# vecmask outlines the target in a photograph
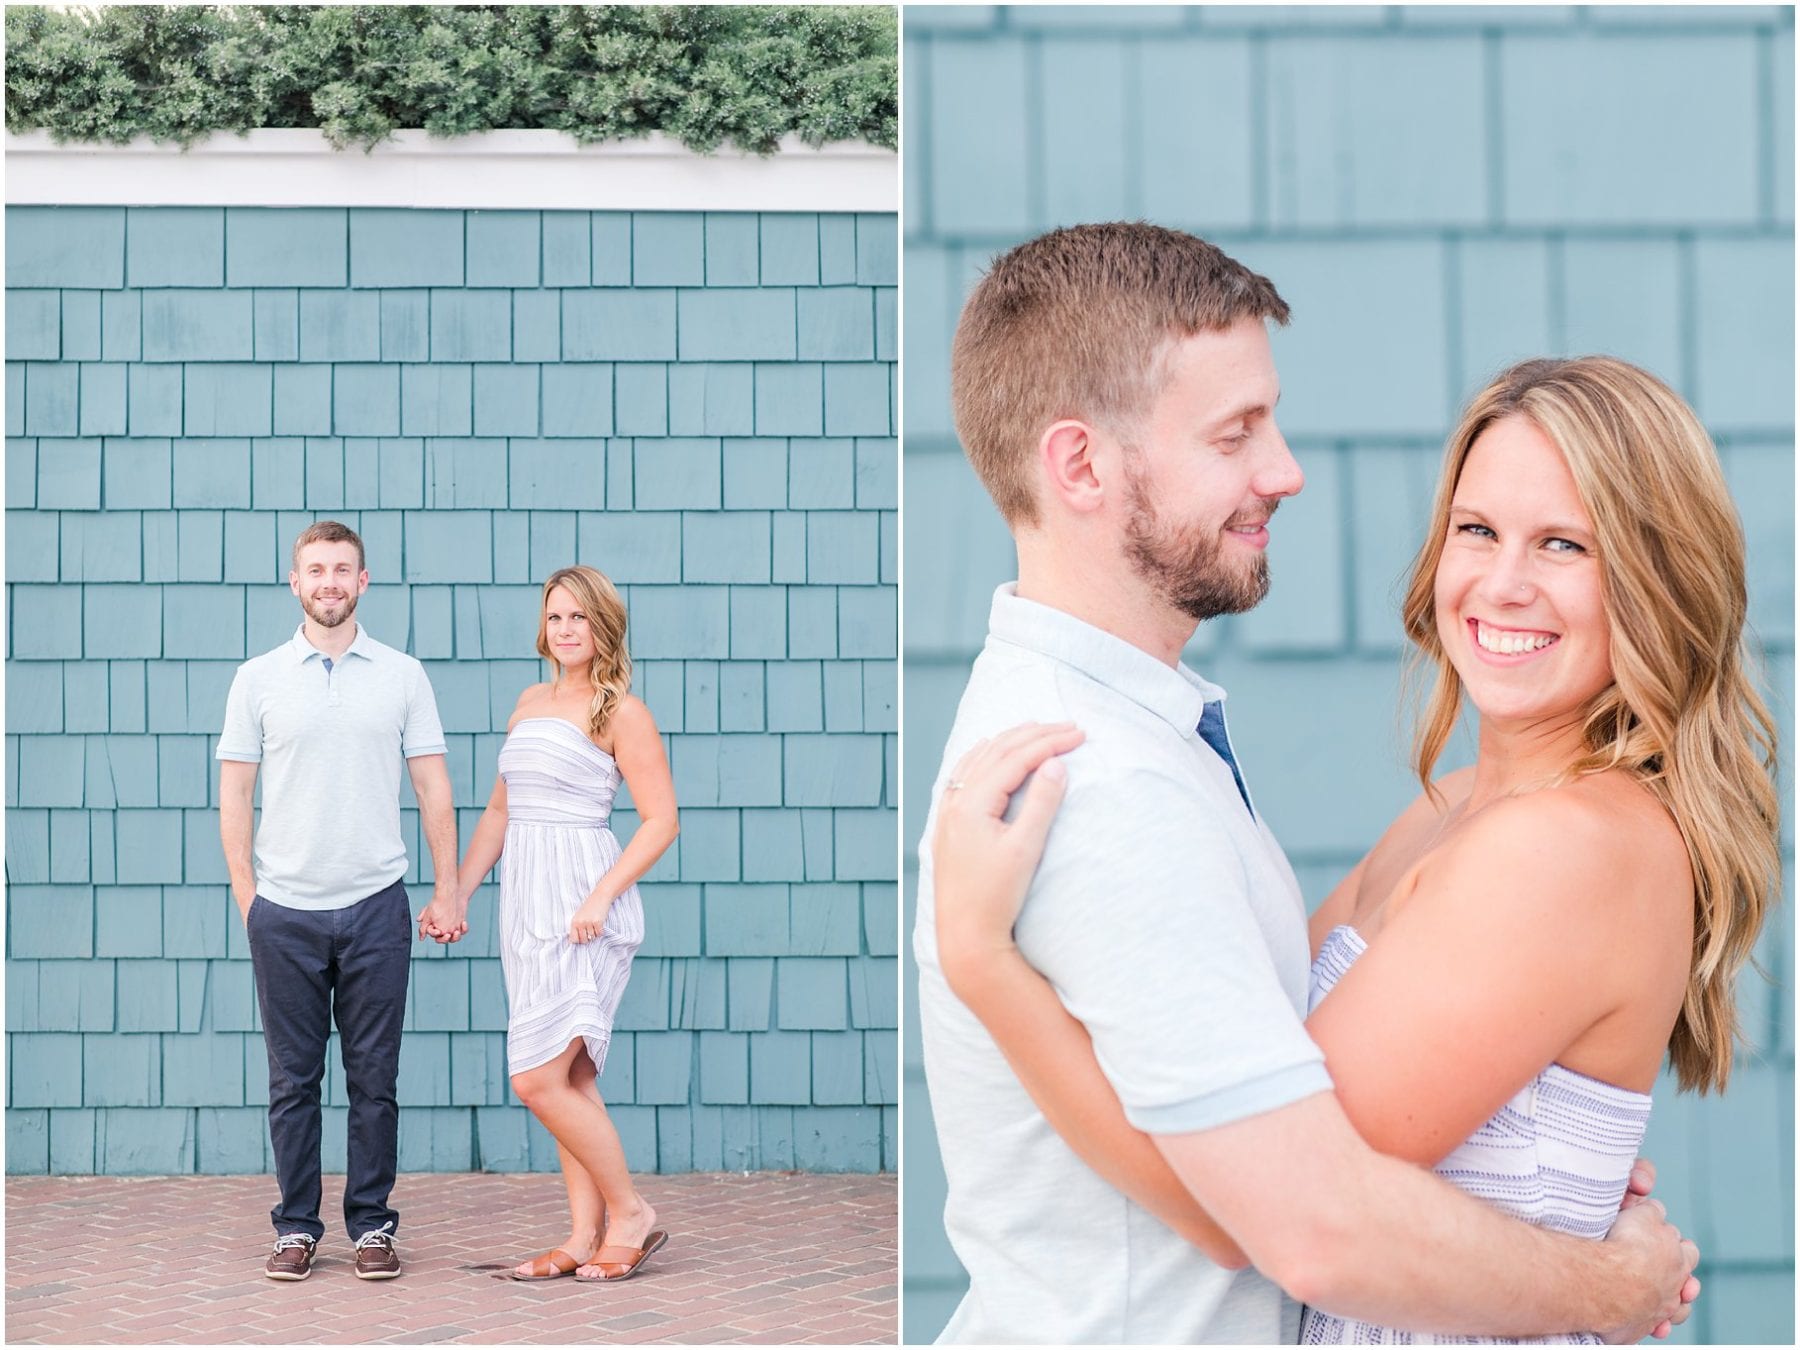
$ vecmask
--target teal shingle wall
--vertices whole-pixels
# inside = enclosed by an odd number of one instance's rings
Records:
[[[1505,362],[1528,355],[1604,349],[1651,366],[1693,400],[1719,444],[1750,540],[1752,612],[1791,763],[1793,666],[1793,34],[1791,9],[1540,7],[907,8],[905,21],[907,346],[906,843],[911,859],[955,701],[984,632],[990,587],[1014,574],[1011,543],[955,443],[948,398],[949,339],[965,290],[994,252],[1060,223],[1142,217],[1200,233],[1271,277],[1294,308],[1294,324],[1273,337],[1283,381],[1282,425],[1309,477],[1304,493],[1284,505],[1272,545],[1273,592],[1254,613],[1205,625],[1188,658],[1233,691],[1233,731],[1261,803],[1316,904],[1416,790],[1396,750],[1397,583],[1416,545],[1444,436],[1462,402]],[[1793,1341],[1792,917],[1784,905],[1759,948],[1773,986],[1747,972],[1739,995],[1759,1054],[1743,1062],[1724,1099],[1690,1100],[1661,1087],[1647,1149],[1661,1167],[1660,1193],[1703,1250],[1706,1292],[1679,1340]],[[906,1043],[906,1338],[930,1341],[954,1306],[964,1280],[941,1230],[942,1181],[913,1022]]]
[[[246,950],[219,853],[213,749],[235,665],[287,638],[300,618],[285,581],[292,538],[316,517],[337,517],[363,533],[374,583],[358,612],[373,634],[423,659],[436,689],[465,842],[492,785],[499,742],[517,691],[541,675],[533,650],[538,582],[576,559],[618,580],[630,609],[638,688],[666,733],[685,829],[645,886],[648,926],[603,1082],[636,1169],[881,1169],[895,1165],[896,451],[891,403],[898,226],[893,216],[33,207],[7,210],[6,572],[10,615],[6,693],[8,1165],[15,1172],[222,1172],[266,1169],[266,1068]],[[403,1169],[554,1169],[554,1147],[508,1092],[493,886],[477,894],[463,943],[416,947],[400,1081]],[[326,1083],[327,1166],[341,1170],[346,1097],[338,1068]],[[403,815],[416,908],[430,892],[410,795]],[[782,1074],[753,1074],[763,1043],[780,1044]]]

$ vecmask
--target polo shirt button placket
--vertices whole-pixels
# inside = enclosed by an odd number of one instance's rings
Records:
[[[334,676],[334,661],[328,657],[321,657],[323,665],[327,677],[328,703],[333,706],[337,706],[339,702],[337,685]]]

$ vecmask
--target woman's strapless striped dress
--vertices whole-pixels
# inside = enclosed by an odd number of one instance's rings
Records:
[[[1433,1169],[1443,1179],[1512,1215],[1547,1228],[1596,1240],[1603,1238],[1614,1222],[1650,1116],[1651,1098],[1552,1064]],[[1522,1343],[1487,1337],[1456,1337],[1414,1333],[1341,1319],[1310,1308],[1303,1311],[1301,1344],[1475,1344]],[[1329,933],[1312,968],[1308,1010],[1314,1009],[1367,947],[1355,928],[1345,925]],[[1530,1339],[1532,1344],[1600,1344],[1600,1338],[1589,1333]]]
[[[644,937],[644,918],[637,886],[630,887],[613,901],[600,937],[580,945],[568,940],[570,920],[597,882],[619,859],[622,847],[608,827],[611,805],[622,780],[616,762],[571,722],[554,716],[519,720],[500,749],[497,766],[506,786],[508,824],[501,861],[500,937],[510,1013],[507,1045],[509,1072],[516,1074],[554,1060],[580,1035],[597,1069],[603,1065],[615,1014],[629,976],[631,959]]]

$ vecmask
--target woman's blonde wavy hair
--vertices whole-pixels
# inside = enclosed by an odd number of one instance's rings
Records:
[[[632,665],[626,644],[627,611],[612,582],[598,570],[581,564],[555,571],[545,582],[542,591],[537,646],[540,656],[553,666],[553,684],[562,678],[563,668],[548,643],[546,619],[550,593],[556,586],[564,586],[573,596],[580,611],[587,616],[595,641],[595,651],[587,671],[594,693],[589,709],[589,730],[591,736],[601,736],[631,687]]]
[[[1413,565],[1402,610],[1404,629],[1416,648],[1412,674],[1432,677],[1415,731],[1414,768],[1430,793],[1432,770],[1459,717],[1463,689],[1439,639],[1433,588],[1459,476],[1480,433],[1500,419],[1522,415],[1562,453],[1595,529],[1615,681],[1584,709],[1585,750],[1562,779],[1619,768],[1636,777],[1671,813],[1686,843],[1694,882],[1694,936],[1688,988],[1668,1045],[1682,1090],[1724,1090],[1740,1036],[1733,988],[1776,893],[1779,874],[1779,805],[1775,786],[1776,728],[1747,671],[1745,543],[1715,449],[1692,410],[1669,387],[1645,371],[1612,357],[1523,361],[1500,374],[1472,400],[1449,441],[1428,535]]]

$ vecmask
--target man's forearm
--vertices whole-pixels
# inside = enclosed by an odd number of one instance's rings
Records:
[[[1608,1329],[1642,1316],[1641,1275],[1629,1270],[1618,1247],[1534,1227],[1464,1193],[1423,1169],[1370,1152],[1367,1166],[1341,1199],[1327,1203],[1305,1220],[1319,1224],[1312,1279],[1302,1277],[1296,1295],[1335,1315],[1413,1330],[1449,1334],[1518,1337]]]
[[[457,834],[452,790],[444,755],[428,755],[411,758],[407,761],[409,774],[419,809],[424,842],[432,860],[434,887],[439,894],[456,891],[457,882]]]
[[[255,895],[256,887],[252,857],[253,802],[222,795],[220,802],[220,826],[222,846],[234,899],[242,915],[246,917]]]
[[[1345,1317],[1418,1331],[1493,1337],[1516,1337],[1586,1331],[1644,1334],[1674,1311],[1692,1258],[1652,1201],[1623,1213],[1606,1243],[1589,1241],[1533,1227],[1454,1188],[1421,1167],[1376,1154],[1356,1133],[1332,1093],[1318,1093],[1284,1107],[1204,1131],[1156,1139],[1178,1174],[1262,1271],[1306,1303]]]
[[[421,821],[426,845],[432,860],[435,887],[439,889],[455,889],[458,869],[456,820],[447,789],[441,795],[433,793],[430,799],[420,799]]]

